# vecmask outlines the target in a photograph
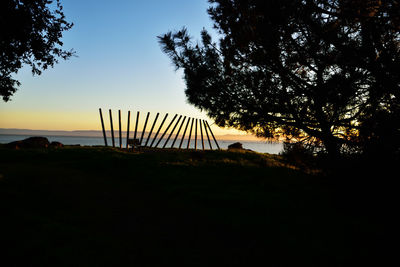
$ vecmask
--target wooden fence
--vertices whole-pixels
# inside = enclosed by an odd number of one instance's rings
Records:
[[[201,141],[201,149],[205,151],[205,135],[207,138],[209,149],[213,149],[212,143],[215,143],[217,149],[220,149],[217,141],[210,127],[209,123],[205,120],[184,116],[176,114],[175,115],[163,130],[163,127],[168,117],[168,113],[165,114],[154,135],[152,136],[154,130],[160,114],[156,114],[147,137],[145,137],[147,127],[150,116],[150,112],[147,112],[143,128],[141,132],[140,138],[138,138],[138,126],[140,122],[140,113],[138,110],[136,116],[136,121],[134,129],[133,138],[130,140],[130,127],[131,113],[129,110],[127,116],[126,141],[126,148],[133,147],[131,148],[146,147],[174,148],[174,147],[180,136],[179,146],[175,148],[182,149],[182,148],[190,149],[192,144],[195,151],[199,148],[197,142],[199,136]],[[112,114],[112,109],[109,109],[109,116],[111,136],[112,146],[116,147]],[[105,124],[101,108],[99,108],[100,117],[105,146],[108,146]],[[122,135],[121,110],[118,110],[119,140],[119,147],[122,148]],[[186,135],[188,133],[186,146],[183,145]],[[177,131],[173,139],[171,139],[177,128]],[[183,134],[180,137],[181,130],[183,130]],[[173,142],[168,147],[169,141]],[[192,133],[194,130],[194,135],[192,140]],[[199,130],[200,134],[198,137],[198,131]],[[160,143],[164,140],[163,144]],[[205,134],[203,134],[203,128]],[[212,140],[210,137],[211,134]]]

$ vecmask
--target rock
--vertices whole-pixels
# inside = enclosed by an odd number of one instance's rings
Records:
[[[49,140],[47,138],[43,137],[32,137],[22,140],[22,142],[26,148],[47,148],[50,144]]]
[[[50,143],[50,147],[53,148],[60,148],[64,146],[62,143],[55,141],[54,141]]]
[[[13,141],[15,142],[11,142],[7,144],[6,143],[6,147],[14,149],[18,149],[22,147],[22,141]]]
[[[235,143],[234,143],[228,146],[228,150],[236,149],[243,150],[243,146],[242,143],[238,142],[237,142]]]
[[[9,143],[8,142],[7,147],[14,148],[14,149],[29,148],[45,148],[49,147],[50,143],[47,138],[43,137],[31,137],[26,139]]]

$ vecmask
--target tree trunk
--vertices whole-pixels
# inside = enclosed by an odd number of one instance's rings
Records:
[[[338,159],[340,155],[340,145],[337,139],[337,138],[334,137],[330,131],[328,135],[327,133],[322,140],[328,154],[328,157],[333,160]]]

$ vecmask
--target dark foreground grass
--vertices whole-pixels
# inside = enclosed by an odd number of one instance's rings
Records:
[[[365,209],[352,209],[342,198],[340,191],[324,177],[306,174],[284,166],[278,156],[236,152],[218,151],[179,152],[174,150],[131,153],[105,148],[73,147],[51,150],[10,150],[0,146],[0,191],[1,223],[0,236],[2,245],[1,258],[2,266],[306,266],[360,266],[364,264],[381,264],[388,260],[389,253],[386,245],[388,232],[372,213],[358,212]]]

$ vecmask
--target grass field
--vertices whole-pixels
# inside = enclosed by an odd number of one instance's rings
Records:
[[[312,175],[288,166],[279,156],[246,152],[210,151],[180,151],[172,150],[129,153],[115,149],[95,147],[67,147],[59,149],[37,150],[11,150],[0,146],[0,181],[1,241],[3,245],[1,256],[2,266],[357,266],[367,263],[376,264],[388,261],[390,254],[387,243],[388,231],[382,218],[360,205],[363,201],[349,203],[345,193],[328,178],[320,175]]]

